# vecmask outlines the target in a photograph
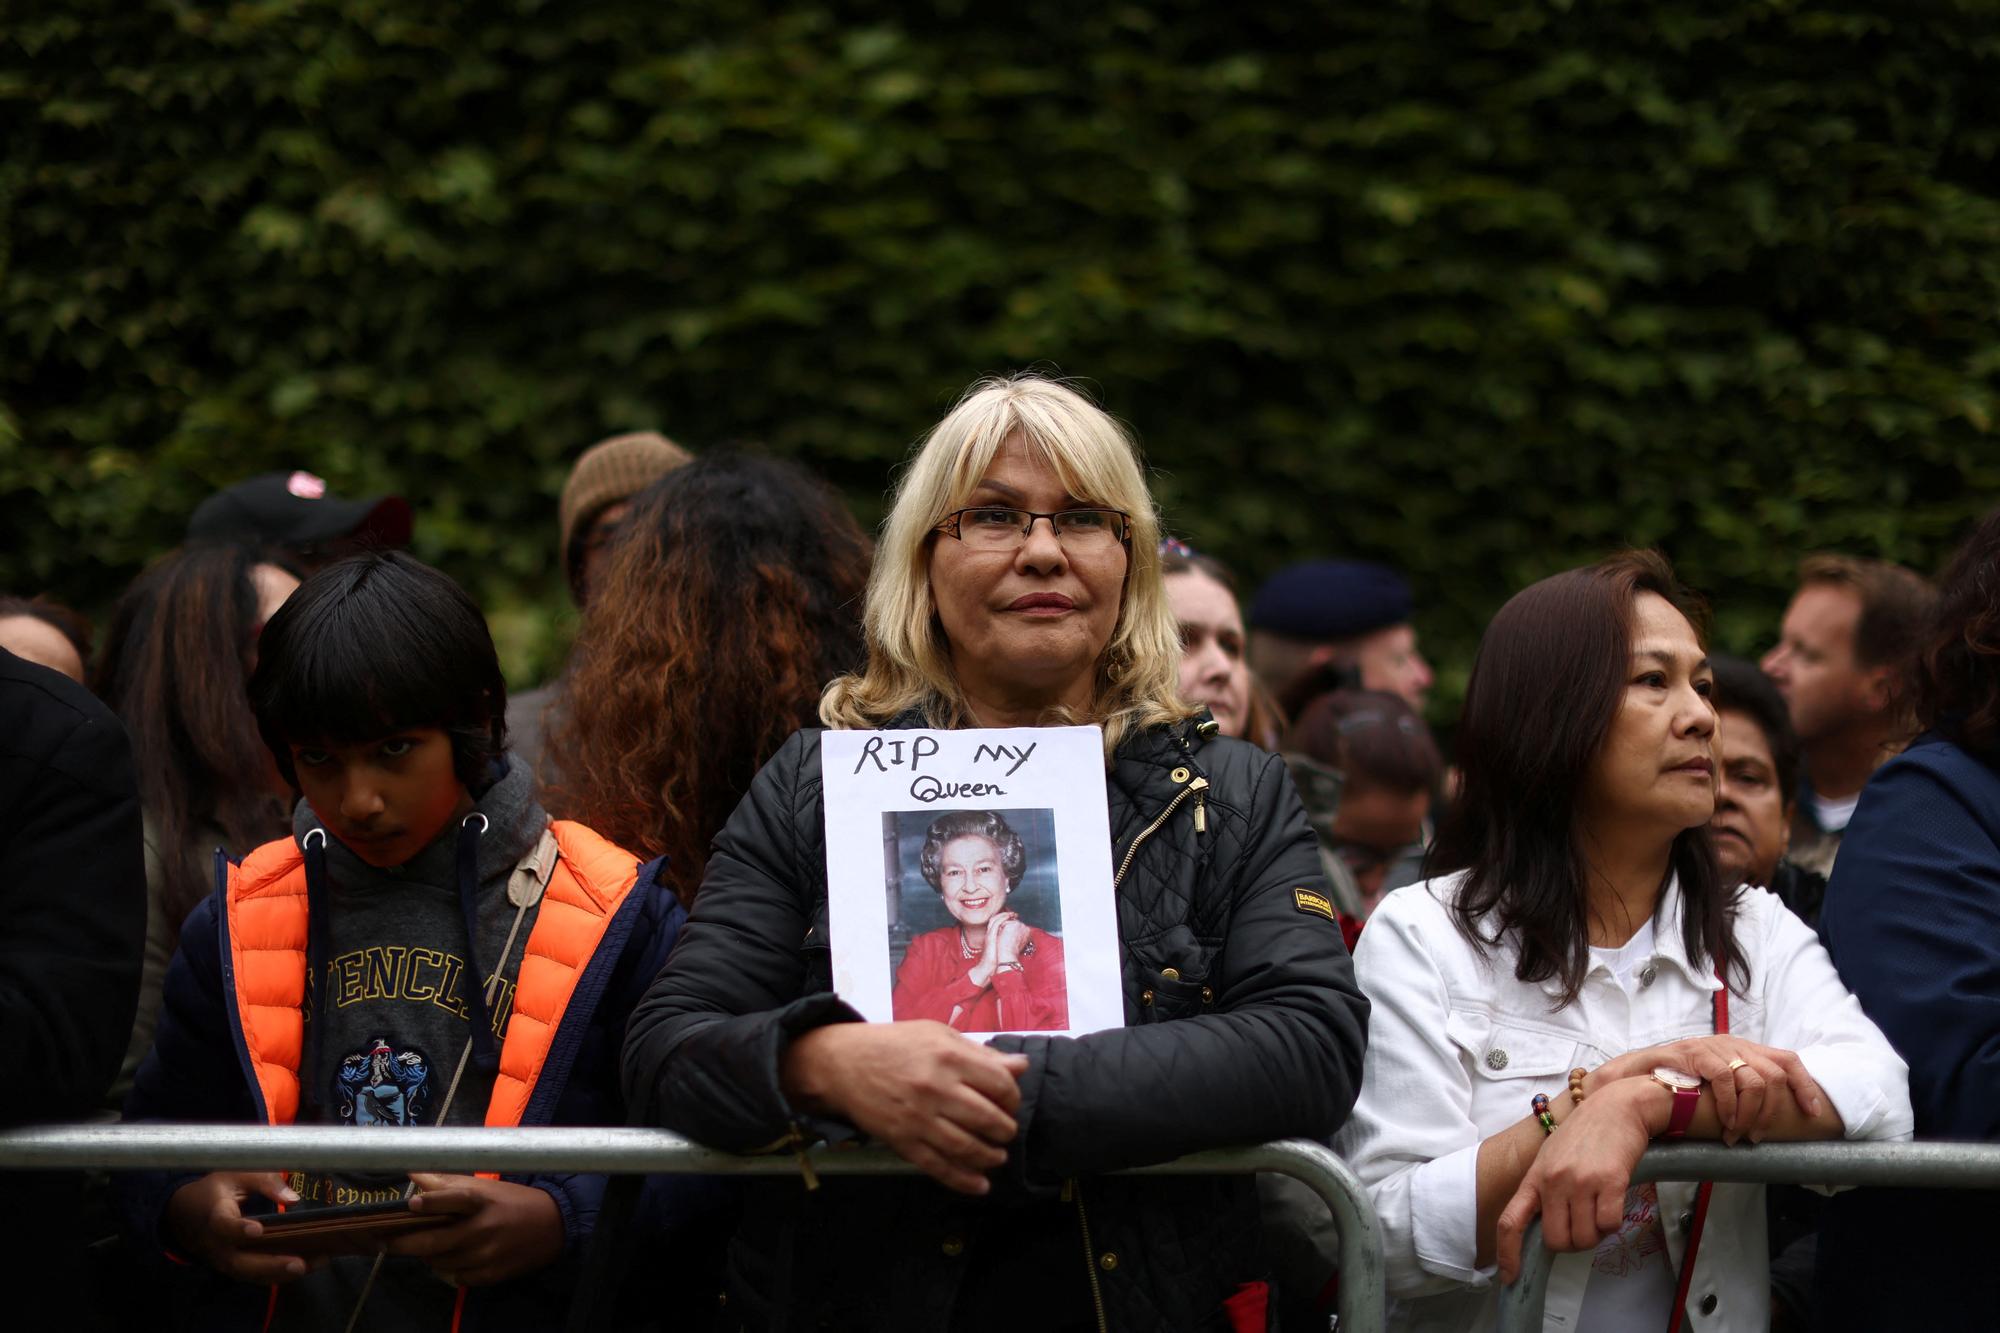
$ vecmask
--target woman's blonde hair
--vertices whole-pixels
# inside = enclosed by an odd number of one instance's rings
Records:
[[[964,506],[1004,442],[1019,437],[1032,456],[1048,464],[1069,493],[1085,503],[1117,509],[1129,514],[1128,563],[1117,623],[1098,664],[1097,690],[1088,717],[1053,709],[1047,722],[1095,723],[1103,727],[1108,754],[1130,729],[1181,720],[1195,711],[1178,696],[1179,634],[1163,590],[1158,549],[1159,523],[1133,440],[1112,417],[1066,385],[1032,374],[982,380],[973,385],[920,445],[899,484],[877,549],[863,616],[868,661],[862,672],[833,679],[821,696],[820,720],[836,730],[879,726],[909,709],[918,709],[933,728],[969,725],[971,713],[956,680],[929,581],[928,554],[934,531],[949,513]]]

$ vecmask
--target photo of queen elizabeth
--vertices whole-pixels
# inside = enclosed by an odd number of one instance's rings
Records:
[[[998,811],[957,811],[936,816],[927,827],[918,860],[919,872],[951,918],[951,924],[914,936],[896,971],[892,1007],[896,1020],[932,1019],[969,1033],[1065,1030],[1068,1026],[1068,1004],[1061,935],[1025,922],[1009,902],[1028,870],[1028,852],[1021,837]]]

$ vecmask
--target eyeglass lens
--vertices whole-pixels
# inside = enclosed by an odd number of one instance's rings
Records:
[[[1123,538],[1125,520],[1122,514],[1113,510],[1081,508],[1050,514],[1037,514],[1017,509],[975,508],[958,513],[958,535],[965,544],[992,549],[1010,549],[1025,544],[1031,523],[1047,519],[1065,548],[1080,549],[1117,544]]]

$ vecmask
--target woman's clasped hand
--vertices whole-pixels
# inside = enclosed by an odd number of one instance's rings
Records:
[[[1605,1063],[1583,1079],[1583,1100],[1575,1101],[1567,1090],[1550,1104],[1558,1129],[1548,1134],[1522,1182],[1497,1219],[1494,1259],[1502,1280],[1512,1282],[1518,1274],[1525,1228],[1539,1214],[1543,1219],[1543,1242],[1554,1252],[1589,1251],[1623,1225],[1632,1173],[1652,1140],[1666,1130],[1672,1103],[1670,1090],[1649,1075],[1659,1067],[1686,1071],[1704,1080],[1700,1099],[1717,1119],[1724,1143],[1759,1142],[1781,1116],[1796,1122],[1811,1122],[1826,1114],[1826,1098],[1795,1053],[1725,1034],[1689,1038],[1633,1051]]]
[[[1495,1260],[1501,1280],[1512,1283],[1519,1271],[1522,1240],[1528,1225],[1538,1213],[1544,1220],[1543,1240],[1552,1251],[1592,1250],[1605,1235],[1615,1232],[1623,1221],[1632,1172],[1654,1135],[1644,1116],[1648,1089],[1638,1079],[1622,1079],[1589,1095],[1581,1104],[1570,1102],[1568,1113],[1545,1140],[1517,1190],[1498,1218],[1495,1235]],[[1652,1092],[1664,1091],[1646,1078]]]
[[[1646,1076],[1654,1068],[1663,1066],[1686,1071],[1704,1080],[1703,1097],[1712,1096],[1724,1143],[1732,1145],[1743,1139],[1760,1143],[1778,1115],[1789,1107],[1806,1120],[1822,1115],[1825,1108],[1824,1094],[1795,1052],[1769,1047],[1729,1034],[1693,1037],[1632,1052],[1609,1061],[1585,1081],[1586,1098],[1593,1087],[1612,1080]]]
[[[939,1021],[909,1021],[885,1024],[837,1023],[804,1034],[791,1043],[780,1069],[784,1090],[796,1105],[846,1119],[949,1188],[970,1195],[985,1195],[991,1187],[986,1173],[1003,1165],[1018,1128],[1015,1116],[1022,1100],[1018,1079],[1029,1068],[1027,1056],[1004,1054],[971,1041]]]

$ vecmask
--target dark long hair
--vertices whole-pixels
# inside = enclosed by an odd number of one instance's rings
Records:
[[[1456,745],[1463,784],[1426,858],[1427,875],[1467,872],[1452,907],[1459,929],[1483,952],[1510,932],[1519,939],[1518,980],[1533,983],[1559,978],[1564,1006],[1576,998],[1589,965],[1588,867],[1575,826],[1575,809],[1587,773],[1620,708],[1630,665],[1632,609],[1639,592],[1653,592],[1673,604],[1703,634],[1702,610],[1657,551],[1630,551],[1544,579],[1511,598],[1486,628],[1472,672]],[[1669,863],[1679,881],[1684,907],[1680,928],[1686,955],[1695,965],[1726,956],[1739,991],[1747,982],[1747,967],[1734,945],[1730,907],[1705,824],[1682,831],[1673,840]]]
[[[1956,554],[1941,579],[1937,602],[1919,649],[1914,671],[1917,720],[1921,730],[1936,730],[1962,748],[1990,756],[2000,749],[2000,509],[1988,514]]]
[[[793,730],[814,724],[821,690],[827,680],[861,665],[860,601],[869,570],[870,544],[837,495],[798,467],[752,454],[725,452],[705,455],[640,491],[594,582],[572,659],[551,712],[550,763],[561,783],[548,794],[550,807],[639,854],[670,856],[675,888],[689,902],[700,881],[709,846],[763,764]]]
[[[287,567],[283,560],[232,545],[194,545],[156,560],[126,591],[113,612],[93,687],[118,714],[131,737],[143,808],[152,822],[158,853],[161,904],[175,936],[186,915],[213,887],[204,830],[221,829],[229,851],[238,855],[287,832],[289,804],[258,731],[245,691],[257,630],[258,599],[251,572],[260,563]]]
[[[440,728],[449,735],[458,781],[476,791],[505,745],[506,689],[492,639],[478,605],[451,578],[402,552],[360,554],[336,561],[311,575],[264,627],[258,664],[249,684],[250,702],[265,742],[286,780],[297,785],[290,745],[310,743],[355,744],[408,728]]]

